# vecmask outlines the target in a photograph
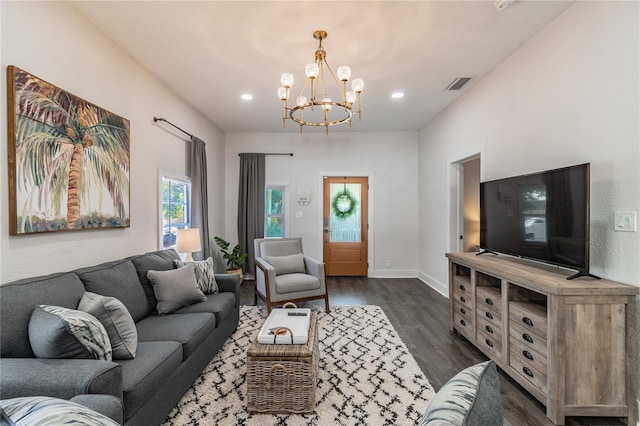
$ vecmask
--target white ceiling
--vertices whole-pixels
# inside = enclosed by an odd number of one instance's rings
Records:
[[[470,1],[71,1],[76,9],[137,61],[226,132],[283,132],[281,102],[276,95],[281,73],[291,71],[296,79],[292,92],[296,97],[303,83],[305,63],[313,61],[318,42],[311,36],[316,29],[326,30],[329,36],[323,43],[327,53],[327,60],[334,71],[341,65],[350,65],[353,78],[364,78],[365,86],[362,96],[362,122],[354,120],[353,131],[418,130],[568,7],[573,1],[516,1],[507,9],[498,12],[493,1]],[[457,93],[443,90],[458,76],[475,76],[474,80]],[[248,103],[240,98],[241,93],[251,93],[255,98]],[[403,91],[406,97],[399,99],[390,98],[393,91]],[[298,127],[289,121],[286,132],[298,132]],[[346,130],[347,126],[337,126],[330,131]],[[153,114],[162,116],[162,105]]]

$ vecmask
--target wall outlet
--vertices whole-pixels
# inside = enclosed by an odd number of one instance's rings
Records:
[[[385,262],[385,267],[387,268],[391,268],[392,266],[392,261],[391,259],[387,259]]]

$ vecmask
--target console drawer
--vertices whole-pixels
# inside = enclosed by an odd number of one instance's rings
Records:
[[[479,316],[477,318],[477,326],[478,330],[495,339],[498,343],[502,344],[503,341],[502,330],[501,326],[497,326],[494,324]]]
[[[511,338],[520,343],[526,348],[530,348],[543,355],[547,356],[547,341],[546,337],[542,337],[523,326],[513,323],[509,323],[509,334]]]
[[[546,355],[540,353],[530,347],[526,346],[520,341],[511,337],[510,340],[510,349],[512,356],[519,356],[524,364],[541,372],[547,372],[547,360]]]
[[[472,311],[460,302],[456,301],[454,301],[454,312],[458,314],[463,318],[470,324],[471,324],[473,318],[472,315]]]
[[[464,317],[458,313],[454,313],[454,325],[456,329],[460,331],[467,336],[473,338],[474,335],[473,324],[472,320]]]
[[[539,371],[533,367],[519,353],[512,351],[510,353],[510,361],[509,363],[512,368],[517,371],[519,375],[530,382],[545,394],[547,393],[547,381],[546,370],[544,373]]]
[[[489,287],[476,287],[476,296],[477,304],[478,308],[483,307],[487,310],[493,311],[498,313],[502,313],[502,299],[500,291],[497,289]]]
[[[509,304],[509,318],[512,324],[517,324],[523,326],[528,330],[541,336],[546,338],[547,334],[547,320],[546,309],[539,305],[532,303],[510,301]]]
[[[502,315],[494,310],[490,309],[485,305],[477,305],[477,316],[485,319],[493,323],[494,325],[499,326],[502,324]]]
[[[502,343],[497,339],[495,335],[491,335],[487,333],[482,329],[478,328],[477,333],[477,340],[480,344],[480,346],[485,348],[494,353],[497,358],[500,359],[502,358]]]

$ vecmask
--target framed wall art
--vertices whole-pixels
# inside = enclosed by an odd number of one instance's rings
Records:
[[[130,125],[129,121],[61,89],[15,66],[7,66],[8,130],[9,235],[22,235],[47,232],[129,227],[130,161]]]

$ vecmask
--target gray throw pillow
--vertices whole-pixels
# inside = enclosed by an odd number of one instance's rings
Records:
[[[29,397],[19,397],[0,401],[0,405],[12,422],[11,424],[18,426],[47,425],[63,425],[104,426],[118,426],[119,424],[110,418],[88,408],[74,402],[56,398],[43,396],[31,396]]]
[[[112,361],[112,351],[108,335],[103,325],[94,317],[88,313],[57,306],[45,305],[37,305],[30,318],[28,334],[32,349],[37,358],[59,359],[66,358],[89,358]]]
[[[201,291],[206,294],[218,293],[219,290],[215,279],[214,268],[214,261],[210,256],[207,260],[199,261],[187,262],[179,260],[174,260],[175,266],[179,268],[185,266],[189,263],[194,264],[195,270],[196,280]]]
[[[500,392],[500,384],[496,366],[494,361],[487,361],[467,368],[459,373],[447,382],[437,393],[429,405],[418,426],[434,425],[441,426],[451,425],[456,426],[503,426],[502,402]]]
[[[292,254],[294,255],[280,256],[265,256],[265,260],[274,267],[276,271],[276,275],[282,275],[294,273],[306,273],[303,254]]]
[[[131,315],[122,302],[113,297],[103,296],[90,292],[86,292],[83,296],[79,303],[78,310],[89,313],[98,319],[105,329],[109,337],[113,353],[113,359],[131,359],[135,358],[137,347],[137,329]]]
[[[190,263],[183,267],[178,269],[163,271],[148,271],[147,276],[153,287],[155,296],[157,300],[157,310],[159,315],[169,314],[181,308],[207,299],[198,286],[195,275],[195,269],[194,264]]]

